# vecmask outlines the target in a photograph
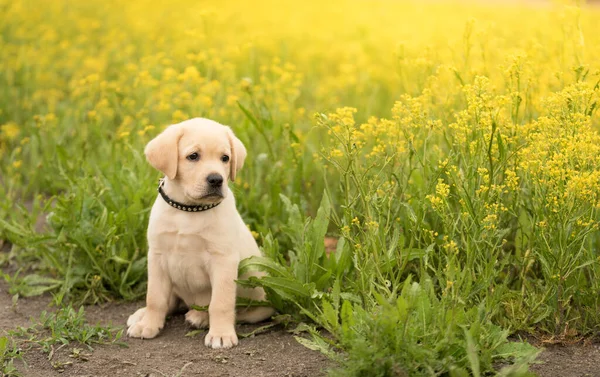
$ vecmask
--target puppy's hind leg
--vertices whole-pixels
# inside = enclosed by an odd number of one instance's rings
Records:
[[[209,326],[209,315],[208,310],[204,311],[200,311],[196,310],[190,308],[190,309],[185,316],[185,320],[193,326],[197,328],[205,328]],[[208,307],[211,297],[211,293],[208,289],[202,292],[195,295],[194,300],[194,305]]]
[[[272,316],[275,312],[274,308],[262,306],[242,308],[237,310],[236,320],[239,322],[254,323],[260,322],[265,320]],[[238,288],[238,296],[257,301],[265,301],[266,295],[262,288]]]
[[[241,322],[250,323],[255,323],[263,321],[271,317],[275,312],[274,308],[268,307],[251,307],[253,308],[242,309],[237,312],[237,318],[236,316],[237,321]]]

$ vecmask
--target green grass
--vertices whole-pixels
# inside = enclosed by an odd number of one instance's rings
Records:
[[[99,324],[91,325],[87,322],[83,306],[76,310],[71,305],[65,305],[53,313],[44,311],[36,318],[31,318],[32,325],[27,327],[18,327],[12,330],[7,330],[7,336],[0,337],[0,364],[2,376],[21,376],[20,372],[14,365],[14,361],[22,358],[22,354],[33,349],[38,349],[45,353],[48,359],[56,370],[61,372],[72,362],[51,362],[55,352],[66,346],[73,346],[70,357],[84,361],[90,355],[78,347],[83,346],[92,352],[93,346],[111,344],[125,346],[120,340],[124,329],[107,326],[103,326]]]
[[[93,346],[111,344],[125,346],[125,343],[120,342],[123,332],[122,328],[98,325],[91,325],[86,321],[84,308],[74,309],[69,305],[65,305],[53,313],[43,311],[37,319],[32,318],[33,325],[26,327],[21,327],[8,331],[9,338],[13,345],[13,349],[0,352],[3,357],[3,366],[5,373],[18,373],[13,364],[14,358],[20,358],[22,352],[27,352],[33,349],[38,349],[47,354],[48,360],[57,371],[62,372],[71,362],[52,361],[54,354],[64,347],[73,346],[70,357],[74,359],[85,361],[89,354],[77,347],[83,346],[92,352]],[[2,346],[2,340],[6,338],[0,338],[0,346]],[[17,345],[19,353],[15,352]]]
[[[331,306],[324,302],[322,319],[327,329],[339,339],[341,348],[348,351],[340,357],[343,367],[329,374],[333,376],[430,376],[434,375],[467,376],[482,376],[498,369],[498,376],[527,376],[527,363],[534,360],[539,351],[528,343],[506,342],[509,332],[492,323],[493,312],[489,312],[484,304],[469,308],[446,297],[437,298],[431,280],[426,278],[422,284],[406,280],[398,298],[392,303],[382,299],[379,306],[372,312],[367,311],[359,305],[351,305],[346,301],[341,305],[334,302]],[[511,365],[503,368],[498,367],[498,361],[510,360]]]
[[[14,365],[14,360],[21,359],[21,351],[16,345],[14,341],[10,337],[4,336],[0,338],[0,372],[2,376],[11,377],[17,377],[21,375],[18,371]]]
[[[64,346],[74,343],[85,346],[90,350],[93,350],[93,345],[100,344],[115,344],[124,345],[119,342],[124,329],[103,326],[99,324],[91,325],[86,321],[83,306],[76,310],[70,306],[65,306],[52,313],[43,311],[37,319],[33,319],[34,323],[29,327],[20,327],[8,333],[21,344],[30,347],[38,347],[51,358],[51,354],[55,351],[55,346]]]
[[[599,84],[597,10],[577,7],[476,6],[382,2],[375,5],[349,0],[331,3],[315,2],[312,7],[275,6],[270,1],[226,3],[216,13],[196,1],[167,11],[162,4],[69,3],[0,2],[0,106],[0,237],[14,244],[2,261],[17,268],[6,278],[12,295],[28,296],[50,292],[63,308],[59,316],[46,316],[31,334],[34,343],[51,347],[59,340],[101,339],[102,328],[85,327],[85,335],[72,327],[81,318],[67,306],[143,297],[146,287],[146,226],[159,175],[144,161],[143,146],[166,125],[195,116],[206,116],[231,126],[250,151],[246,163],[233,187],[239,211],[256,236],[265,256],[243,261],[239,269],[263,269],[269,276],[239,283],[265,287],[270,303],[313,336],[302,343],[336,357],[342,364],[332,375],[523,375],[536,352],[524,343],[508,343],[507,334],[523,331],[553,338],[594,337],[600,328],[599,230],[600,186]],[[328,255],[322,242],[325,236],[338,239],[336,250]],[[3,369],[15,354],[10,343],[5,343]],[[43,230],[35,227],[40,216],[47,221]],[[325,328],[333,338],[318,335]],[[515,364],[498,371],[500,363]]]

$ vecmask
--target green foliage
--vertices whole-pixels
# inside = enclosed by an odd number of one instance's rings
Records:
[[[92,351],[92,345],[99,344],[122,344],[118,342],[122,335],[123,330],[99,325],[91,325],[86,322],[83,306],[76,310],[70,306],[66,306],[61,308],[54,313],[43,311],[40,316],[32,326],[27,328],[21,327],[8,333],[12,336],[19,339],[19,343],[31,346],[35,345],[40,347],[44,353],[52,353],[55,345],[67,345],[73,342],[86,346]]]
[[[439,296],[431,279],[424,275],[421,284],[412,281],[410,276],[403,281],[396,298],[388,299],[374,291],[368,304],[363,303],[353,293],[341,291],[341,282],[353,279],[348,264],[341,264],[335,254],[343,252],[343,246],[334,254],[327,256],[324,252],[322,239],[328,227],[327,216],[331,206],[325,194],[316,217],[300,224],[296,207],[288,205],[289,221],[288,234],[296,245],[307,245],[303,258],[295,259],[292,254],[290,266],[282,260],[280,264],[267,257],[252,257],[240,262],[240,274],[254,268],[267,272],[268,276],[239,282],[244,285],[264,287],[268,294],[268,299],[280,312],[301,313],[327,330],[335,339],[334,345],[346,352],[340,361],[344,367],[331,374],[342,376],[429,376],[449,374],[453,376],[480,376],[495,373],[495,363],[507,360],[511,364],[497,373],[502,376],[528,376],[527,366],[538,354],[537,349],[525,343],[508,343],[509,331],[502,329],[491,320],[499,313],[484,302],[474,307],[454,297],[452,289],[447,289]],[[307,327],[313,338],[312,342],[302,337],[297,339],[304,345],[334,357],[329,340]],[[304,229],[300,231],[291,232],[292,229]]]
[[[21,249],[21,258],[34,257],[41,261],[37,267],[53,278],[44,278],[34,275],[27,276],[23,279],[13,279],[14,284],[11,290],[27,295],[38,294],[48,290],[60,291],[59,297],[74,294],[80,301],[94,303],[114,297],[133,299],[141,297],[145,291],[146,263],[146,235],[145,228],[149,214],[149,207],[155,195],[153,175],[140,151],[126,148],[117,155],[130,163],[119,169],[110,162],[89,164],[84,162],[68,174],[64,172],[58,179],[65,187],[65,191],[48,199],[44,207],[30,214],[23,210],[16,212],[11,222],[0,218],[0,223],[8,239]],[[41,233],[35,227],[36,219],[39,212],[46,214],[47,225]],[[59,153],[57,163],[61,166],[70,164],[71,157]],[[73,176],[87,177],[77,179]]]
[[[312,324],[300,326],[314,336],[302,343],[331,355],[340,348],[348,352],[341,373],[492,375],[495,361],[508,358],[515,363],[499,375],[520,375],[533,354],[525,345],[506,342],[507,331],[536,330],[559,336],[596,334],[600,328],[599,222],[600,218],[599,54],[598,9],[570,7],[481,6],[433,2],[416,7],[400,2],[369,3],[351,0],[278,7],[270,1],[224,2],[216,12],[193,0],[174,10],[158,3],[86,1],[68,4],[59,0],[32,7],[26,2],[0,0],[0,236],[14,245],[0,261],[18,267],[6,278],[14,295],[55,294],[56,301],[100,302],[116,298],[135,299],[144,295],[146,280],[146,226],[158,175],[144,160],[143,148],[164,126],[201,115],[231,126],[250,153],[233,186],[239,210],[264,251],[264,257],[242,261],[240,273],[256,268],[269,274],[239,284],[265,287],[270,303],[282,313]],[[85,339],[101,329],[61,332],[80,317],[74,311],[60,315],[33,332],[57,331],[53,339]],[[323,237],[337,239],[335,252],[325,252]],[[335,338],[318,337],[316,326],[327,328]]]
[[[262,286],[267,292],[269,300],[276,309],[285,313],[294,313],[300,308],[305,315],[311,315],[314,311],[315,299],[323,296],[331,289],[334,281],[338,281],[351,267],[350,256],[347,249],[343,248],[343,243],[339,244],[338,250],[330,255],[326,254],[323,240],[328,229],[331,206],[328,197],[324,195],[315,218],[304,218],[297,205],[291,203],[289,199],[282,195],[281,199],[285,206],[287,217],[286,225],[282,227],[283,233],[294,248],[282,255],[278,242],[269,235],[265,238],[263,249],[266,257],[252,257],[242,261],[239,268],[240,275],[252,269],[265,271],[269,275],[261,278],[251,277],[245,281],[239,281],[240,284],[248,286]],[[289,262],[285,260],[285,256],[289,258]]]
[[[539,351],[526,343],[511,343],[507,341],[508,332],[493,324],[491,320],[493,316],[484,306],[470,307],[454,302],[446,296],[438,299],[431,281],[426,278],[420,284],[407,279],[398,298],[390,303],[380,297],[378,306],[368,311],[361,306],[344,301],[339,310],[324,301],[322,319],[326,328],[339,339],[340,346],[348,352],[340,356],[343,367],[329,374],[333,376],[434,376],[440,375],[459,376],[481,376],[485,375],[514,376],[527,376],[527,362],[534,360]],[[511,365],[496,372],[496,364],[502,361],[511,361]]]
[[[21,358],[20,350],[16,345],[14,341],[5,336],[0,337],[0,375],[8,377],[17,377],[21,375],[15,367],[14,364],[14,359]]]

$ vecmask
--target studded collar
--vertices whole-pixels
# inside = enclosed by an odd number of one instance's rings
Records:
[[[163,188],[164,182],[164,178],[159,180],[158,191],[165,202],[174,208],[187,212],[200,212],[208,210],[218,206],[221,202],[211,204],[203,205],[186,205],[178,202],[172,199],[164,192]]]

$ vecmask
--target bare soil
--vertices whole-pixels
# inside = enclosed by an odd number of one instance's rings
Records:
[[[332,364],[325,356],[318,352],[310,350],[298,343],[291,334],[281,328],[246,338],[240,338],[239,346],[228,350],[212,350],[203,345],[204,332],[192,337],[185,336],[192,328],[185,324],[183,314],[168,319],[165,327],[157,338],[149,340],[122,338],[128,347],[113,345],[97,345],[92,352],[85,346],[70,344],[61,348],[57,347],[51,361],[40,349],[27,350],[23,355],[24,363],[17,360],[16,365],[24,376],[38,377],[59,376],[143,376],[147,377],[170,376],[266,376],[309,377],[325,375],[325,369]],[[29,326],[31,317],[38,318],[42,310],[53,310],[47,306],[51,299],[47,296],[28,298],[20,298],[15,308],[5,282],[0,280],[0,336],[18,326]],[[144,303],[142,302],[128,303],[111,303],[100,306],[90,306],[86,308],[86,319],[91,323],[111,324],[116,327],[124,328],[128,316]],[[260,326],[238,325],[237,333],[249,333]],[[82,348],[85,357],[78,359],[71,357],[73,348]]]
[[[529,369],[542,377],[600,377],[600,344],[591,344],[589,345],[571,345],[567,346],[557,345],[547,346],[536,361],[539,363],[534,365]]]

